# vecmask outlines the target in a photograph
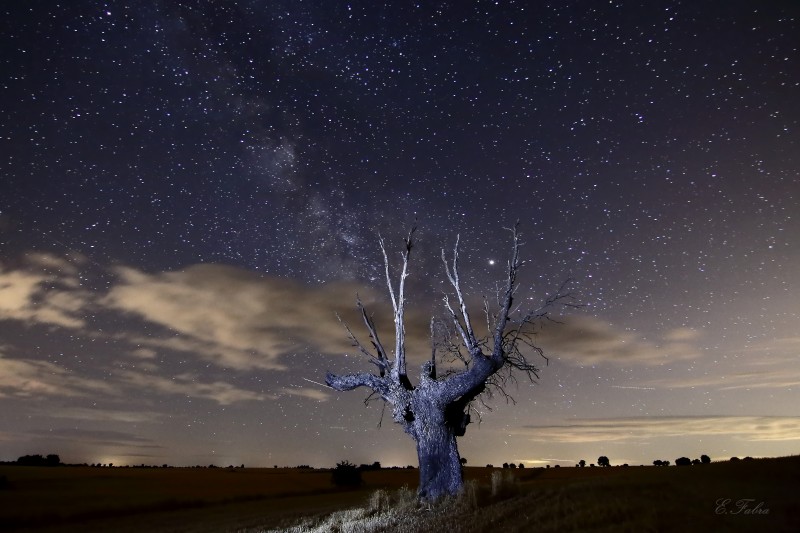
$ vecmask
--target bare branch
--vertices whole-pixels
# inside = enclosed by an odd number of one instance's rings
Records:
[[[379,243],[384,259],[386,281],[393,307],[395,328],[395,363],[392,367],[392,375],[395,380],[408,390],[412,388],[407,376],[404,340],[405,336],[404,321],[404,303],[405,281],[408,276],[408,265],[411,251],[413,247],[413,235],[417,229],[415,225],[409,232],[408,236],[405,240],[405,249],[402,255],[403,263],[396,294],[393,287],[390,270],[390,263],[383,238],[379,236]]]
[[[492,316],[489,308],[489,304],[488,300],[484,295],[483,300],[483,307],[486,323],[487,332],[492,330]]]
[[[381,375],[383,377],[387,365],[386,361],[376,357],[366,348],[359,341],[350,328],[341,318],[337,312],[336,316],[339,321],[347,332],[353,346],[358,348],[361,353],[368,357],[371,363],[372,363],[379,367]]]
[[[395,310],[396,353],[397,365],[397,372],[401,382],[407,381],[404,336],[405,338],[404,317],[404,297],[405,281],[408,276],[408,266],[410,255],[413,245],[413,235],[416,230],[416,225],[409,232],[408,236],[405,240],[405,250],[403,254],[403,265],[399,281],[398,300]]]
[[[385,400],[390,401],[390,387],[386,380],[369,373],[350,374],[339,376],[328,372],[326,375],[326,384],[330,387],[338,391],[347,391],[362,387],[366,387],[378,394]]]
[[[443,297],[443,301],[448,312],[453,322],[456,329],[459,333],[461,337],[465,347],[469,350],[470,345],[470,341],[467,333],[458,317],[452,307],[449,300],[449,296],[445,294]]]
[[[462,330],[462,336],[465,340],[465,346],[471,354],[478,348],[478,343],[473,329],[468,311],[460,285],[458,266],[458,257],[459,237],[457,235],[453,253],[452,268],[448,265],[445,252],[442,249],[442,258],[445,265],[445,269],[447,277],[454,289],[458,300],[461,317],[463,321],[463,325],[456,319],[459,329]],[[446,304],[451,315],[455,318],[456,316],[447,299]]]
[[[367,314],[366,309],[363,305],[359,297],[357,295],[357,306],[360,311],[365,324],[368,330],[371,341],[378,354],[378,359],[381,377],[383,377],[386,369],[389,368],[389,361],[385,349],[380,340],[372,317]]]
[[[397,309],[397,304],[393,287],[391,279],[389,262],[388,255],[386,251],[385,245],[383,237],[379,233],[379,243],[383,256],[384,260],[385,272],[386,281],[390,296],[394,312],[396,313]]]
[[[498,315],[497,322],[494,334],[494,346],[492,356],[496,364],[501,364],[504,358],[503,347],[503,334],[509,320],[509,314],[513,301],[513,296],[515,288],[516,278],[519,266],[519,244],[518,223],[511,228],[513,245],[512,250],[512,256],[508,264],[507,282],[500,311]]]

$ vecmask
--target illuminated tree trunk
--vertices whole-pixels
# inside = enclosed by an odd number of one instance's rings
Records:
[[[416,442],[419,465],[419,486],[418,493],[421,499],[433,501],[445,495],[453,495],[458,493],[462,486],[462,469],[456,439],[456,428],[451,427],[446,420],[445,411],[435,405],[417,405],[417,417],[412,424],[412,436]]]

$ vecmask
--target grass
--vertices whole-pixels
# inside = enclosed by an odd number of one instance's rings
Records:
[[[800,501],[795,494],[800,478],[800,457],[687,467],[569,468],[526,471],[494,470],[488,484],[480,485],[475,479],[468,483],[461,498],[447,500],[432,508],[418,505],[411,491],[403,490],[391,494],[378,490],[364,506],[321,516],[307,518],[291,527],[275,530],[256,530],[247,533],[321,533],[330,531],[372,533],[395,531],[409,533],[434,532],[480,532],[485,531],[536,532],[629,531],[633,532],[692,531],[800,531]],[[740,508],[735,502],[750,500]]]
[[[3,467],[0,472],[8,480],[6,488],[0,490],[0,531],[181,531],[186,532],[233,531],[251,533],[286,531],[297,533],[338,531],[358,533],[444,531],[449,533],[491,531],[800,531],[800,501],[795,494],[800,482],[800,456],[683,467],[651,467],[575,468],[509,470],[465,468],[468,481],[463,495],[432,507],[418,504],[415,494],[417,470],[386,470],[364,473],[365,486],[359,490],[343,491],[332,489],[328,472],[266,469],[153,469],[40,468]],[[747,509],[736,508],[736,502],[748,498]],[[761,502],[760,513],[753,512]]]

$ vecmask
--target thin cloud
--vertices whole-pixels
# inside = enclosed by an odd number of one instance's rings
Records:
[[[93,395],[99,392],[109,394],[115,393],[114,388],[104,381],[82,377],[74,374],[62,367],[50,362],[21,359],[11,359],[4,357],[0,352],[0,397],[17,397],[24,398],[46,396],[80,397]]]
[[[755,389],[791,389],[800,387],[800,365],[798,365],[798,354],[800,354],[800,337],[787,337],[762,341],[740,350],[736,357],[729,357],[718,367],[701,375],[672,376],[664,378],[654,378],[642,383],[645,385],[662,388],[714,388],[720,390]]]
[[[117,372],[117,378],[126,385],[141,390],[154,390],[161,393],[173,395],[179,395],[194,398],[205,398],[216,402],[221,405],[230,405],[234,403],[248,401],[262,401],[268,399],[274,399],[274,397],[237,387],[230,383],[222,381],[204,382],[198,376],[191,374],[183,374],[169,378],[159,375],[128,370]]]
[[[678,360],[699,359],[702,355],[701,350],[695,345],[701,334],[688,328],[678,328],[665,332],[657,342],[646,340],[631,332],[622,331],[610,324],[589,316],[571,316],[563,319],[563,323],[546,326],[539,335],[538,341],[546,350],[548,354],[568,363],[583,365],[594,365],[606,363],[622,365],[657,365]]]
[[[0,264],[0,320],[17,320],[30,324],[43,324],[75,329],[84,327],[86,323],[82,316],[82,312],[91,298],[89,292],[80,288],[77,267],[69,260],[48,254],[34,253],[23,257],[23,267],[16,269],[11,269]]]
[[[48,409],[44,410],[36,410],[39,414],[54,418],[79,420],[97,422],[116,422],[128,424],[141,424],[153,422],[165,417],[165,414],[154,411],[135,411],[91,408],[69,407],[64,407],[57,410]]]
[[[361,321],[355,310],[355,300],[360,287],[346,283],[332,283],[316,286],[308,286],[287,279],[261,276],[249,271],[224,265],[194,265],[180,271],[149,274],[129,268],[118,268],[119,281],[99,303],[109,308],[134,315],[175,332],[170,336],[152,337],[134,336],[127,341],[150,350],[167,349],[191,353],[220,366],[243,370],[257,368],[273,370],[287,369],[280,358],[289,353],[312,351],[328,354],[358,353],[348,338],[345,330],[337,318],[337,313],[363,340]],[[388,348],[393,346],[393,322],[386,304],[368,288],[361,287],[360,296],[374,315]],[[428,341],[428,318],[410,310],[406,326],[410,354],[419,353],[421,361]],[[152,355],[151,350],[136,355]]]
[[[111,430],[98,430],[74,428],[56,428],[50,429],[31,430],[25,433],[39,437],[46,437],[49,439],[72,440],[82,442],[91,442],[98,445],[131,446],[150,448],[163,448],[161,446],[154,444],[152,440],[130,433]]]
[[[676,416],[674,417],[645,417],[594,419],[578,419],[562,425],[531,425],[515,432],[529,437],[531,441],[573,443],[627,441],[668,437],[723,435],[736,437],[750,441],[773,441],[800,440],[800,417],[740,416]]]
[[[115,310],[133,314],[169,329],[181,336],[137,340],[150,344],[151,348],[158,346],[194,353],[219,365],[242,370],[257,368],[278,370],[286,368],[280,360],[281,355],[309,346],[327,353],[339,351],[346,347],[344,332],[336,320],[335,310],[346,298],[352,299],[355,293],[352,287],[333,284],[310,288],[289,280],[259,276],[246,270],[222,265],[194,265],[181,271],[149,274],[128,268],[117,269],[120,282],[112,288],[101,303]]]

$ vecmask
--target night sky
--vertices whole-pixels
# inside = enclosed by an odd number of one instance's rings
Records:
[[[174,465],[329,466],[340,460],[416,466],[415,446],[377,401],[364,406],[367,390],[339,393],[321,386],[326,372],[370,371],[371,365],[351,345],[336,313],[367,340],[355,313],[356,293],[368,305],[385,340],[394,337],[377,234],[382,234],[394,262],[410,225],[420,226],[408,286],[407,330],[412,381],[429,352],[428,322],[441,315],[445,276],[439,255],[460,235],[463,285],[479,318],[482,296],[493,297],[512,245],[506,228],[518,221],[524,239],[518,302],[536,304],[569,278],[582,309],[570,310],[541,333],[540,381],[508,386],[516,406],[495,395],[458,443],[469,464],[571,465],[606,454],[613,464],[649,464],[656,459],[800,454],[800,3],[793,1],[503,1],[402,2],[272,1],[47,1],[3,2],[0,93],[0,461],[32,453],[58,453],[65,462]]]

